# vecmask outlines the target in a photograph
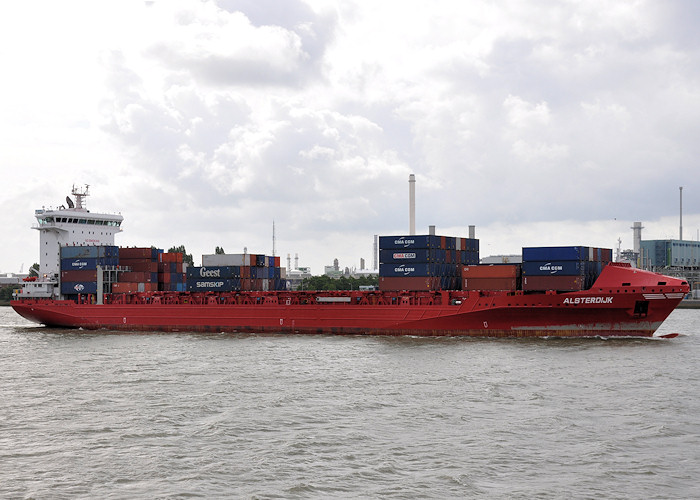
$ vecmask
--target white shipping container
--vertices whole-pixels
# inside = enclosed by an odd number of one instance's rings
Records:
[[[251,254],[206,254],[202,256],[202,266],[214,266],[218,267],[229,266],[251,266]]]

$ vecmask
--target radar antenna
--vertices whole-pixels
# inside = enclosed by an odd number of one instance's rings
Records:
[[[83,202],[85,197],[89,196],[89,185],[85,184],[84,190],[81,190],[73,185],[72,192],[73,196],[75,196],[75,208],[79,210],[85,209]]]
[[[74,208],[74,204],[72,200],[71,200],[69,196],[66,196],[66,201],[69,208],[69,209],[73,209]]]

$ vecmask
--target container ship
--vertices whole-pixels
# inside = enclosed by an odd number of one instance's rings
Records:
[[[521,264],[480,265],[478,239],[441,236],[435,234],[379,237],[379,289],[359,291],[289,291],[278,257],[259,254],[215,254],[202,256],[202,266],[186,266],[181,253],[167,252],[151,247],[134,248],[114,246],[115,235],[121,231],[122,215],[92,213],[83,206],[88,187],[71,191],[76,201],[66,197],[67,207],[36,210],[41,251],[39,277],[22,285],[11,304],[15,311],[27,319],[51,327],[136,331],[232,333],[240,332],[273,333],[505,337],[650,337],[690,290],[687,281],[612,262],[612,250],[580,246],[522,248]]]

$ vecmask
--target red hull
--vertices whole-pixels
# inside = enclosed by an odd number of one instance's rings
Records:
[[[540,293],[471,291],[453,292],[247,292],[231,294],[171,294],[167,293],[116,295],[110,297],[113,303],[101,305],[38,299],[17,300],[12,303],[15,310],[27,319],[51,326],[138,331],[235,332],[276,332],[297,333],[441,336],[519,337],[651,336],[690,290],[686,281],[626,267],[611,265],[606,267],[590,290],[565,293]]]

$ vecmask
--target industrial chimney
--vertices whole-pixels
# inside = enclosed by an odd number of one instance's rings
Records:
[[[415,235],[415,175],[410,173],[409,178],[409,235]]]
[[[683,234],[682,213],[682,194],[683,186],[679,187],[680,193],[680,222],[679,229],[680,227],[679,236],[679,240],[682,241],[683,239]]]

